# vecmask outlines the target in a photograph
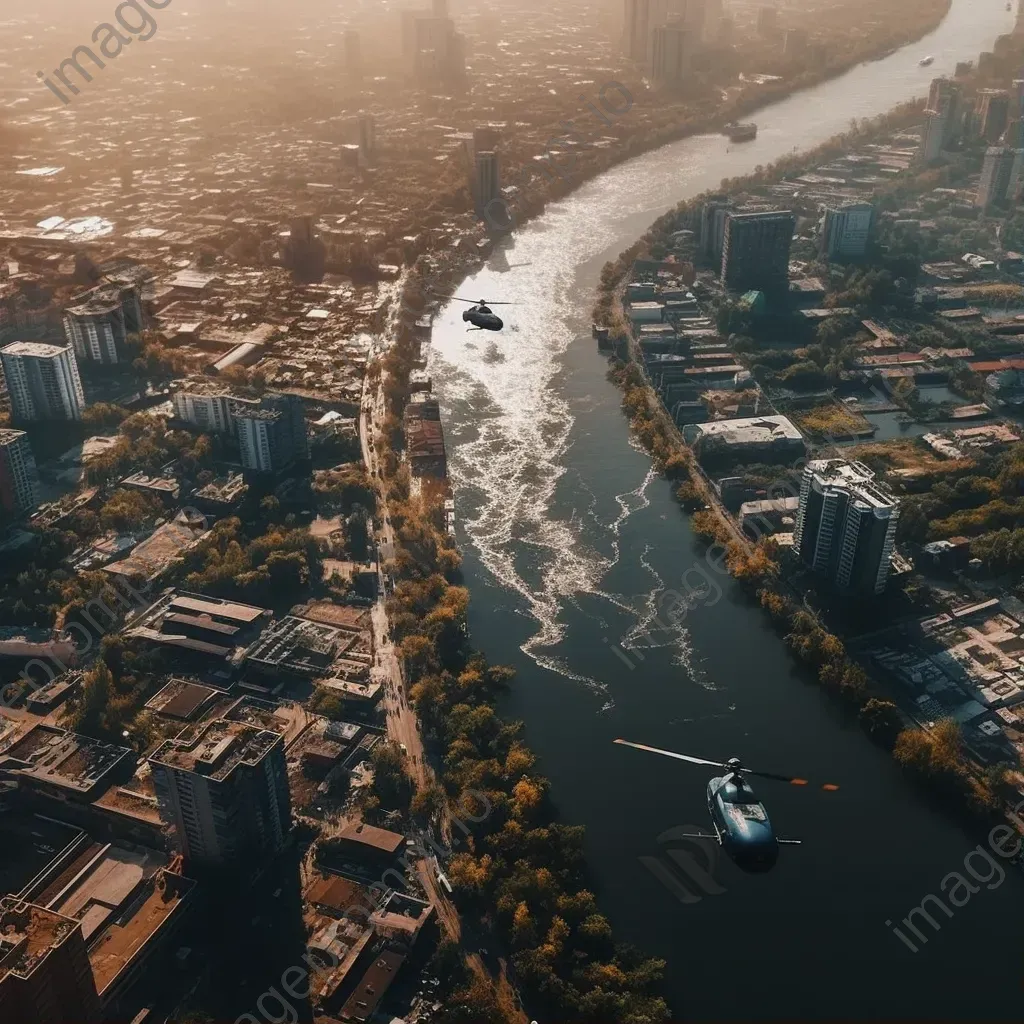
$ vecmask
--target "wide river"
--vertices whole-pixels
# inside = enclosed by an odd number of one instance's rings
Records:
[[[943,25],[917,44],[756,113],[758,140],[735,147],[719,136],[691,137],[607,171],[524,228],[459,294],[513,301],[504,335],[467,334],[453,304],[435,322],[430,370],[443,407],[475,642],[493,661],[515,665],[520,673],[503,711],[522,720],[564,820],[586,825],[594,885],[619,937],[667,960],[667,995],[678,1019],[823,1018],[1021,1019],[1024,975],[1024,881],[1017,873],[972,895],[914,952],[888,929],[962,864],[974,841],[941,812],[931,809],[844,711],[796,675],[783,643],[728,582],[706,570],[714,583],[675,629],[645,629],[664,588],[697,583],[701,554],[666,484],[652,473],[650,459],[633,446],[603,359],[588,334],[598,272],[674,203],[843,131],[852,118],[869,118],[927,90],[929,80],[986,51],[1014,22],[1003,0],[956,0]],[[713,758],[740,756],[749,764],[840,784],[837,794],[764,782],[758,787],[781,834],[803,838],[803,846],[784,848],[772,874],[747,877],[726,861],[713,868],[718,885],[699,887],[691,870],[687,887],[704,899],[682,903],[640,859],[659,854],[659,835],[674,826],[707,826],[704,790],[710,770],[611,745],[617,736]],[[574,97],[567,97],[565,116],[598,123]]]

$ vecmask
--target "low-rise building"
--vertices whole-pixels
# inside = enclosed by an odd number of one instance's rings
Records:
[[[725,458],[732,462],[785,461],[800,458],[806,451],[804,439],[797,427],[785,416],[771,415],[700,423],[683,429],[702,462],[712,458]]]

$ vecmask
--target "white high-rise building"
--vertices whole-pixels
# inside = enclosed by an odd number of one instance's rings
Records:
[[[20,516],[34,510],[39,505],[39,480],[35,459],[26,434],[22,431],[10,429],[0,429],[0,510],[11,516]]]
[[[809,461],[805,467],[801,484],[800,503],[794,535],[794,545],[802,560],[842,590],[850,593],[879,594],[884,591],[890,570],[899,513],[899,500],[883,485],[874,480],[874,473],[862,463],[836,459]]]
[[[826,207],[821,221],[820,236],[820,252],[826,259],[853,259],[865,256],[871,237],[875,213],[873,205],[869,203],[848,203],[835,207]]]
[[[64,310],[63,320],[66,339],[80,361],[111,365],[121,362],[127,354],[127,335],[142,330],[142,310],[138,287],[132,285],[107,284],[77,297],[71,305]]]
[[[242,722],[220,719],[209,724],[190,739],[173,739],[164,742],[148,759],[163,821],[172,827],[178,847],[189,861],[207,864],[240,863],[279,852],[284,846],[290,826],[290,803],[283,735]]]
[[[298,461],[306,459],[309,453],[308,438],[302,399],[293,395],[276,395],[265,398],[258,406],[235,404],[232,408],[232,415],[235,420],[243,469],[253,473],[279,473]]]
[[[233,436],[236,430],[232,409],[233,404],[240,403],[244,404],[245,400],[236,398],[228,390],[205,387],[204,382],[194,383],[188,382],[185,387],[175,393],[172,398],[175,417],[205,433],[212,433]]]
[[[9,393],[13,421],[17,423],[51,420],[77,421],[81,419],[85,398],[74,353],[70,347],[33,342],[15,342],[0,350],[0,358]]]

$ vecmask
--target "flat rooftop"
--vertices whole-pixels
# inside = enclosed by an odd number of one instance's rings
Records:
[[[67,346],[53,345],[39,342],[21,341],[16,341],[0,350],[0,354],[8,356],[24,356],[42,358],[52,358],[70,350]]]
[[[175,678],[171,680],[146,703],[146,708],[164,716],[188,721],[219,692],[212,688],[187,680]]]
[[[45,724],[38,724],[0,756],[0,768],[48,784],[71,790],[81,795],[87,795],[100,785],[117,767],[135,756],[130,749],[106,743]]]
[[[785,416],[759,416],[754,417],[705,422],[696,426],[702,437],[719,437],[727,443],[737,444],[768,443],[782,439],[794,441],[802,441],[803,437],[797,427]]]
[[[51,950],[60,946],[78,925],[76,921],[34,904],[20,901],[14,896],[0,898],[0,980],[9,973],[21,978],[27,978]]]
[[[0,845],[0,894],[18,894],[51,863],[56,856],[82,835],[81,831],[75,827],[37,815],[24,813],[9,808],[3,812],[3,841]]]
[[[180,770],[194,772],[216,780],[226,779],[240,764],[255,766],[283,738],[280,733],[254,727],[242,722],[236,722],[220,719],[209,724],[190,739],[180,738],[166,741],[148,758],[151,762]]]
[[[337,835],[339,839],[358,844],[393,856],[401,847],[404,841],[404,835],[361,822],[347,824]]]
[[[97,990],[101,996],[117,979],[137,955],[175,913],[189,896],[195,884],[191,880],[162,869],[132,893],[131,905],[117,920],[104,928],[90,946],[88,953]]]
[[[890,508],[897,504],[897,500],[885,485],[875,481],[875,473],[863,463],[836,459],[831,460],[813,460],[807,463],[806,470],[813,472],[816,480],[821,486],[832,487],[848,491],[854,499],[872,508]]]

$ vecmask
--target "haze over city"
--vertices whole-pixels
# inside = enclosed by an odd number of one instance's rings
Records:
[[[752,1020],[1013,1020],[1019,1017],[1024,806],[1024,17],[1016,0],[384,0],[38,0],[0,14],[0,1020],[28,1024],[628,1024]]]

